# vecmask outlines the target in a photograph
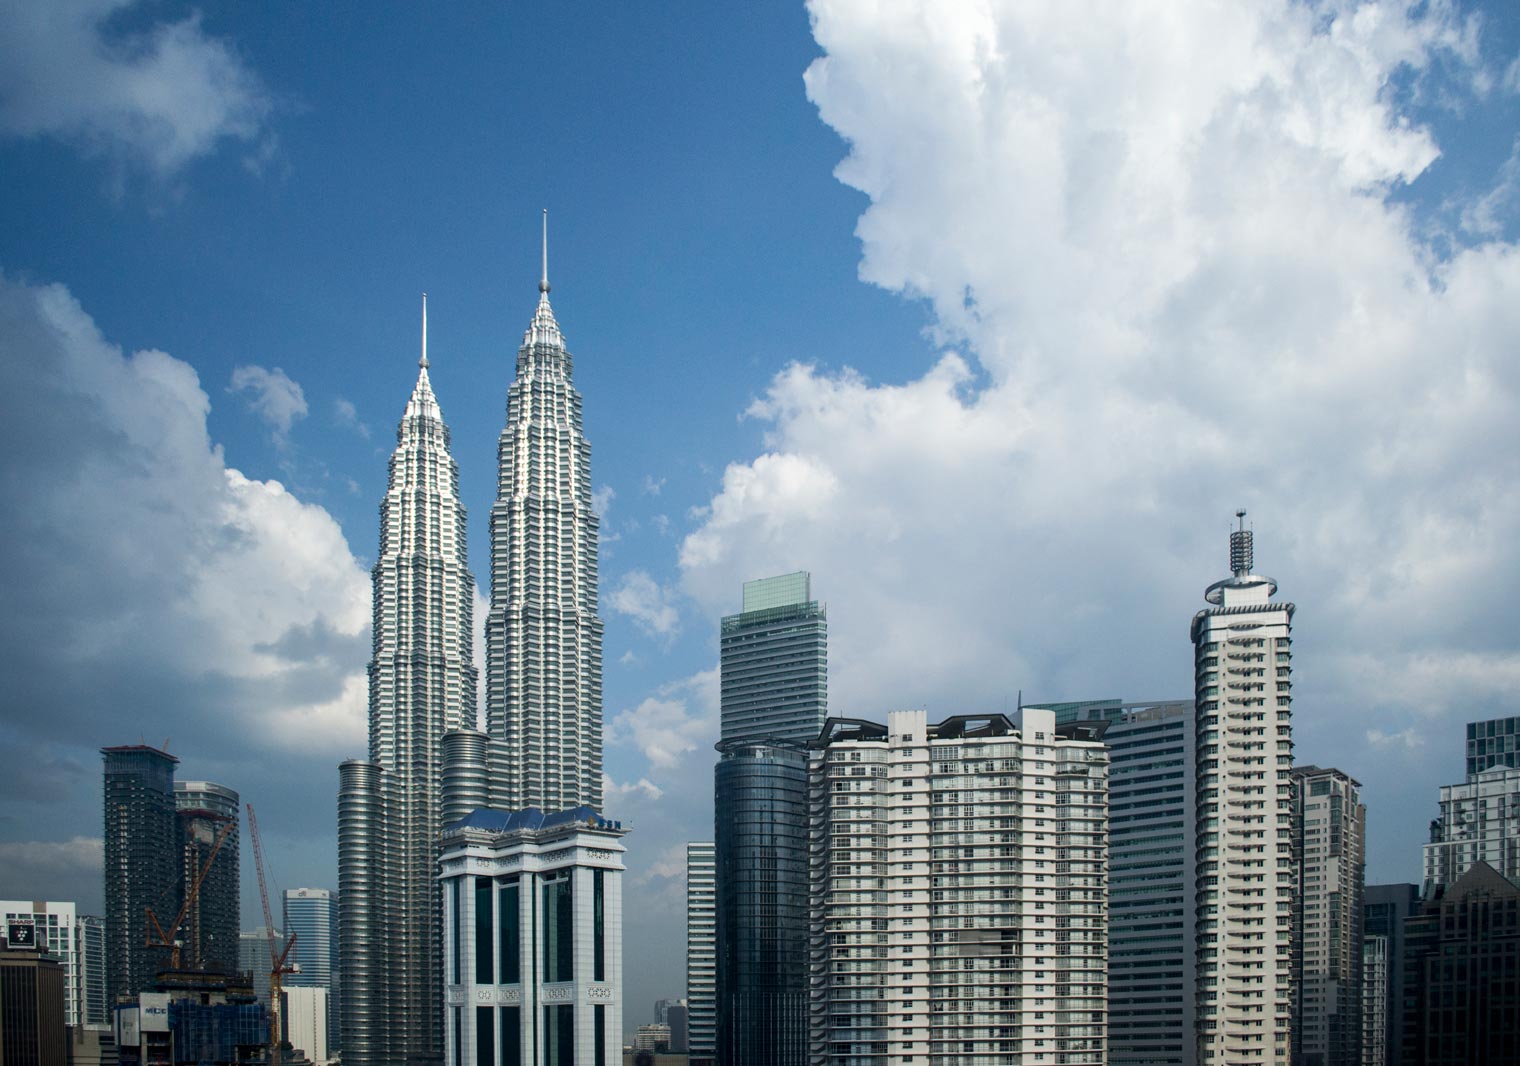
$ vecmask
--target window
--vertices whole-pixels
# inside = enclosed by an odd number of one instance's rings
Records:
[[[594,980],[605,980],[605,939],[604,916],[604,871],[596,868],[593,872],[593,948]],[[603,1008],[599,1006],[597,1010],[600,1020]],[[600,1051],[597,1059],[600,1064]]]
[[[521,982],[519,891],[519,885],[515,877],[501,886],[498,895],[499,953],[500,983],[508,984]]]
[[[552,982],[573,981],[573,917],[571,881],[568,872],[552,880],[545,880],[542,889],[542,929],[544,980]]]
[[[521,1019],[520,1008],[516,1006],[500,1008],[500,1026],[501,1066],[522,1066],[521,1043]]]
[[[494,984],[493,947],[494,934],[493,923],[493,883],[491,878],[481,876],[475,878],[474,902],[475,906],[475,930],[476,982],[482,984]],[[485,1026],[486,1038],[490,1040],[492,1027],[488,1020]]]
[[[476,1007],[476,1066],[495,1066],[495,1027],[492,1023],[493,1008],[486,1006]]]
[[[461,892],[460,883],[462,879],[456,877],[450,881],[451,903],[451,943],[452,965],[452,982],[456,984],[461,983]]]

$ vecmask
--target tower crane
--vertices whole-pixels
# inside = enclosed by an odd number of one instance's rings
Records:
[[[299,966],[286,964],[296,941],[296,935],[293,931],[283,946],[279,946],[273,922],[266,882],[264,860],[255,812],[252,804],[248,803],[246,807],[264,918],[268,937],[271,963],[270,977],[270,1011],[269,1066],[282,1066],[283,1058],[281,1035],[281,990],[282,978],[285,974],[299,972]]]
[[[195,904],[202,886],[225,840],[235,827],[235,818],[221,828],[216,837],[210,853],[205,863],[197,872],[190,889],[169,930],[165,931],[151,907],[146,907],[145,947],[168,947],[171,952],[171,969],[180,968],[182,942],[178,937],[179,931],[191,907]]]

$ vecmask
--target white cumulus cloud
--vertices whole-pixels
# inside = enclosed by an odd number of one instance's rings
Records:
[[[608,604],[614,610],[631,618],[642,631],[652,636],[668,638],[675,634],[679,627],[679,612],[673,602],[674,592],[656,581],[644,570],[629,571],[608,596]]]
[[[715,668],[664,686],[632,708],[621,711],[607,722],[607,741],[609,745],[633,747],[643,754],[652,769],[668,771],[680,765],[684,755],[711,747],[718,737],[718,672]]]
[[[16,137],[50,136],[80,145],[84,150],[144,169],[158,178],[168,178],[198,157],[210,154],[225,139],[271,144],[264,126],[273,103],[267,90],[228,42],[207,34],[198,13],[123,35],[108,28],[113,19],[143,6],[132,0],[0,0],[0,134]]]
[[[247,407],[269,426],[276,440],[282,442],[286,439],[294,423],[309,412],[303,389],[280,368],[268,369],[254,364],[235,367],[230,380],[229,392],[243,394]]]
[[[171,737],[188,770],[212,776],[216,767],[230,768],[244,789],[280,787],[271,802],[324,811],[331,807],[330,774],[336,759],[364,752],[370,600],[367,576],[330,513],[296,498],[278,482],[250,478],[228,464],[206,430],[210,401],[191,365],[160,351],[125,352],[102,337],[91,319],[62,285],[32,286],[0,278],[0,363],[16,402],[0,422],[0,444],[8,503],[0,513],[0,535],[10,547],[0,565],[8,608],[0,615],[0,671],[10,680],[0,706],[0,736],[39,752],[64,753],[51,764],[69,800],[49,800],[39,819],[81,817],[71,804],[98,795],[99,746]],[[45,782],[0,784],[11,804],[38,802]]]

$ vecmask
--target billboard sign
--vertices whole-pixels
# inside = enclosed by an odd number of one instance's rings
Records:
[[[139,1009],[135,1006],[122,1006],[117,1008],[117,1031],[116,1038],[118,1048],[140,1048]]]
[[[10,947],[32,949],[37,947],[36,928],[34,923],[23,921],[9,921],[7,925],[7,942]]]
[[[139,1027],[143,1033],[169,1031],[169,993],[141,993],[139,997],[140,1009]]]

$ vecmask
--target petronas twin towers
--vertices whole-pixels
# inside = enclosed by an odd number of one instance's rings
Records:
[[[379,554],[373,570],[373,656],[369,669],[369,760],[349,760],[340,766],[339,843],[342,1051],[347,1066],[389,1066],[440,1062],[443,1049],[442,947],[436,859],[443,812],[445,733],[477,729],[477,673],[472,654],[474,580],[466,563],[466,519],[449,432],[429,381],[424,297],[422,354],[418,379],[399,425],[381,516]],[[546,244],[540,297],[517,358],[498,450],[497,498],[491,513],[491,601],[486,623],[486,747],[491,805],[508,809],[535,807],[551,812],[584,805],[600,810],[602,797],[602,622],[598,615],[597,560],[598,519],[591,506],[590,450],[582,429],[581,397],[571,382],[572,361],[549,303]]]

